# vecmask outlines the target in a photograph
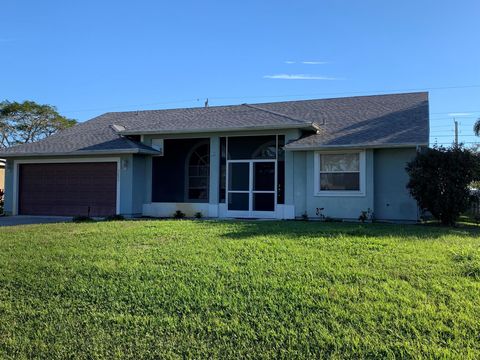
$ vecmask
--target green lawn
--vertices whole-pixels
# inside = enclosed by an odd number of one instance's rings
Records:
[[[474,227],[450,229],[431,226],[415,226],[302,222],[127,221],[77,224],[61,224],[0,228],[0,358],[204,358],[208,357],[245,358],[480,358],[480,231]]]

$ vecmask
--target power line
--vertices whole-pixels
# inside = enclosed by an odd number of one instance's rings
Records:
[[[431,135],[429,136],[435,138],[448,137],[454,137],[454,134],[449,134],[451,135]],[[463,135],[459,134],[459,137],[465,138],[466,137],[477,137],[474,135]]]
[[[429,144],[453,144],[454,141],[449,142],[445,141],[446,142],[440,142],[430,141]],[[480,145],[480,142],[467,142],[459,141],[460,144],[473,144]]]
[[[440,112],[434,113],[430,113],[430,115],[443,114],[463,113],[479,113],[480,111],[480,110],[455,110],[457,111]],[[462,116],[462,118],[469,118],[466,116]]]
[[[453,126],[449,124],[446,124],[442,125],[434,125],[430,126],[430,129],[439,129],[443,128],[444,129],[446,128],[451,129],[452,127]],[[459,122],[459,126],[463,126],[464,128],[466,127],[470,128],[474,123],[468,124],[466,124]]]
[[[435,125],[439,124],[441,122],[448,121],[452,121],[452,118],[443,118],[439,119],[431,118],[429,119],[431,120],[429,121],[437,123]],[[471,119],[462,120],[460,119],[457,121],[462,122],[466,124],[474,123],[478,120],[475,118],[473,118]]]
[[[447,130],[441,131],[431,131],[429,132],[433,135],[434,134],[443,135],[452,134],[454,131],[454,129],[450,130],[452,131],[445,131]],[[473,133],[473,131],[471,132],[460,131],[459,133],[463,136],[474,136]]]
[[[192,99],[188,100],[182,100],[166,102],[150,103],[146,104],[128,105],[119,105],[100,108],[83,109],[79,110],[68,110],[62,111],[66,113],[68,112],[72,113],[77,112],[81,112],[100,111],[104,111],[112,109],[127,108],[129,108],[139,106],[144,106],[163,105],[167,105],[185,103],[195,101],[200,101],[200,99]]]
[[[334,95],[363,94],[367,93],[381,95],[382,93],[397,92],[405,92],[424,91],[456,89],[473,88],[480,88],[480,85],[462,85],[458,86],[429,87],[421,88],[399,89],[390,89],[366,91],[335,92],[325,93],[307,94],[285,95],[260,95],[248,96],[226,97],[213,97],[209,96],[209,100],[231,100],[271,98],[284,98],[307,97]],[[68,110],[62,111],[72,113],[78,112],[101,111],[106,111],[111,109],[128,108],[177,104],[191,102],[198,102],[205,97],[199,97],[195,98],[175,101],[124,105],[116,105],[107,107],[88,109]],[[429,115],[442,114],[447,114],[452,112],[436,113],[432,113]],[[476,111],[461,111],[464,112],[480,112],[480,110]]]
[[[358,94],[367,93],[365,92],[374,93],[397,92],[410,92],[432,90],[460,89],[463,88],[480,88],[480,85],[462,85],[458,86],[454,86],[432,87],[419,88],[389,89],[364,91],[337,92],[323,93],[311,94],[289,95],[280,95],[268,96],[264,95],[258,96],[229,97],[213,97],[213,99],[241,99],[258,98],[281,97],[287,97],[314,96],[337,95]]]
[[[447,131],[431,132],[431,136],[450,136],[454,133],[454,129],[451,130],[453,131]],[[476,136],[472,131],[471,133],[463,132],[459,132],[459,135],[464,136]]]
[[[430,118],[430,121],[449,120],[450,122],[452,119],[452,117],[445,117],[443,118]],[[461,121],[461,119],[463,119],[468,121],[472,121],[473,119],[474,123],[478,117],[476,116],[473,117],[462,117],[458,120]]]

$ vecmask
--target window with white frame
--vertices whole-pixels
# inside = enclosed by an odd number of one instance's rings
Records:
[[[187,158],[188,164],[188,170],[186,192],[188,201],[208,201],[209,191],[210,149],[209,143],[203,143],[194,148],[193,150]]]
[[[355,152],[320,152],[316,153],[315,162],[316,174],[315,178],[316,184],[316,193],[320,195],[323,194],[362,194],[364,183],[363,179],[364,175],[364,152],[357,151]]]

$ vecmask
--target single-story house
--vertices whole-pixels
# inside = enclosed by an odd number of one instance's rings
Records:
[[[420,148],[429,145],[429,115],[428,92],[409,93],[223,106],[145,111],[109,112],[35,143],[27,144],[1,150],[0,157],[7,159],[5,209],[8,214],[49,215],[79,215],[102,216],[110,215],[167,217],[179,210],[191,216],[200,211],[204,217],[223,218],[266,218],[291,219],[299,217],[357,219],[362,212],[373,212],[376,219],[389,220],[416,221],[419,217],[417,204],[405,188],[409,178],[404,168]]]

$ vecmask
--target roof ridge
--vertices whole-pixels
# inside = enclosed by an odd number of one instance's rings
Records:
[[[424,94],[429,95],[429,91],[411,91],[409,92],[402,92],[380,93],[375,93],[363,95],[352,95],[350,96],[346,95],[342,96],[324,97],[317,97],[308,99],[302,98],[304,99],[292,100],[276,101],[259,103],[255,103],[255,105],[263,105],[280,104],[300,102],[306,102],[323,101],[353,99],[364,98],[381,97],[394,96],[413,95],[417,95]]]
[[[258,106],[244,103],[243,106],[246,106],[254,109],[263,111],[269,113],[279,116],[287,118],[291,120],[296,121],[303,124],[312,124],[313,122],[292,117],[288,115],[278,112],[262,108]]]
[[[364,95],[351,95],[327,97],[303,98],[292,100],[275,101],[254,103],[253,105],[244,103],[240,104],[212,105],[207,106],[209,107],[198,106],[186,107],[179,107],[142,110],[143,109],[120,111],[110,111],[103,113],[97,117],[103,116],[108,114],[131,113],[156,112],[171,111],[196,110],[205,110],[238,107],[243,105],[247,105],[252,107],[260,105],[283,104],[290,103],[337,100],[350,99],[375,97],[394,96],[402,95],[425,94],[429,95],[429,91],[410,91],[408,92],[375,93]],[[278,113],[278,115],[289,117],[287,115]],[[85,121],[85,122],[96,119],[96,117]],[[262,110],[266,109],[260,108]]]

